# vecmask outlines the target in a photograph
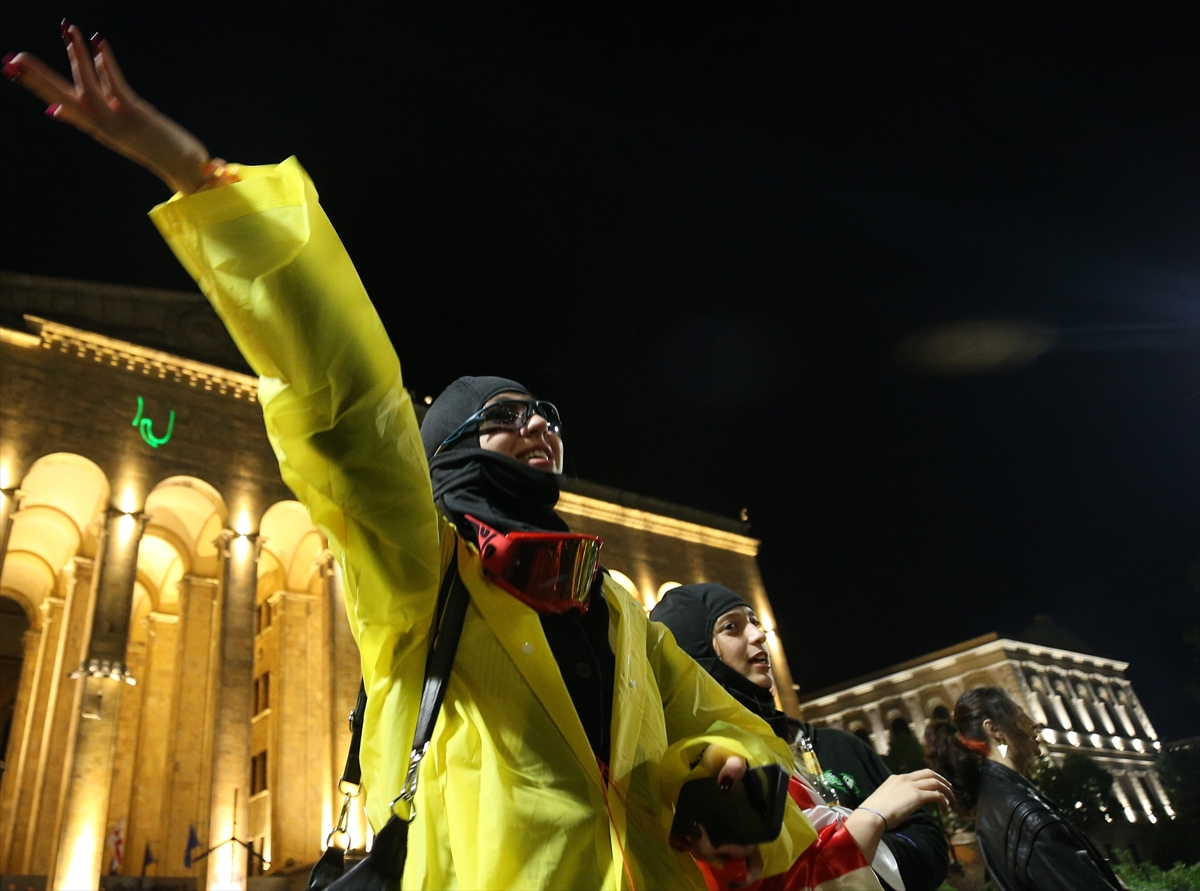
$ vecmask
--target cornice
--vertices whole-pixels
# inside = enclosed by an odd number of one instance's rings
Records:
[[[757,556],[760,540],[685,521],[611,503],[570,492],[562,491],[555,510],[564,513],[615,524],[631,529],[671,537],[676,539],[731,551],[751,557]]]
[[[24,315],[25,319],[38,334],[42,348],[67,353],[74,352],[78,358],[88,359],[132,372],[186,384],[192,387],[256,403],[258,382],[254,377],[193,360],[53,322],[31,315]]]
[[[995,639],[945,657],[916,665],[909,664],[905,669],[885,674],[867,681],[851,684],[842,689],[822,694],[811,699],[801,700],[801,706],[826,707],[848,698],[868,695],[884,689],[891,685],[902,684],[913,679],[918,672],[946,670],[964,661],[997,653],[1003,654],[1004,661],[1020,665],[1020,661],[1009,657],[1010,653],[1027,653],[1037,656],[1045,656],[1082,666],[1069,669],[1060,665],[1038,663],[1039,667],[1066,673],[1081,671],[1089,665],[1124,672],[1129,663],[1007,639]],[[887,695],[899,695],[900,691],[887,691]],[[1126,679],[1105,677],[1109,680],[1117,681]]]

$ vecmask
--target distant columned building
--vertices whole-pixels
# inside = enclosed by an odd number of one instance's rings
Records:
[[[359,657],[345,617],[339,573],[318,530],[281,481],[257,405],[257,387],[207,303],[199,294],[149,290],[0,273],[0,754],[0,874],[3,887],[94,888],[146,873],[183,888],[281,888],[297,886],[322,849],[343,804],[335,789],[350,738],[346,720],[359,685]],[[566,487],[558,508],[573,529],[605,538],[600,560],[648,609],[674,584],[716,580],[745,594],[765,620],[784,708],[799,714],[786,659],[755,558],[759,547],[745,523],[577,480]],[[349,814],[350,846],[364,849],[371,835],[356,799]]]
[[[1046,726],[1042,733],[1043,750],[1057,763],[1070,751],[1085,754],[1114,777],[1113,790],[1128,823],[1174,818],[1174,812],[1155,770],[1156,755],[1163,747],[1125,672],[1129,664],[1063,647],[1001,638],[992,633],[805,696],[799,701],[805,719],[818,725],[846,729],[870,743],[880,755],[887,753],[889,731],[905,726],[920,738],[928,721],[950,718],[958,696],[968,689],[992,685],[1004,689],[1034,720]],[[1041,616],[1024,636],[1032,640],[1062,638],[1067,634]]]

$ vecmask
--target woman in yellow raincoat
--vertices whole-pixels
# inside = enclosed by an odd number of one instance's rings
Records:
[[[471,390],[476,412],[495,401],[522,403],[508,424],[488,428],[483,418],[439,442],[423,443],[394,350],[305,172],[294,158],[272,167],[238,168],[213,160],[195,138],[136,96],[124,81],[107,43],[94,38],[90,51],[77,28],[63,26],[76,83],[71,84],[26,53],[6,61],[4,72],[50,104],[49,115],[80,129],[158,174],[177,194],[152,212],[153,221],[217,310],[260,380],[259,397],[284,480],[306,506],[342,565],[350,625],[359,646],[368,700],[361,754],[368,817],[379,830],[404,782],[439,581],[454,559],[471,598],[438,726],[421,767],[403,886],[415,888],[701,888],[704,884],[690,856],[667,843],[672,804],[684,779],[715,770],[735,781],[747,763],[791,766],[791,754],[765,723],[739,706],[605,573],[583,595],[606,620],[599,635],[611,699],[598,714],[580,715],[578,687],[566,682],[544,617],[484,572],[476,527],[462,529],[468,509],[487,511],[499,530],[546,528],[558,490],[545,491],[561,466],[561,439],[546,408],[514,382]],[[495,489],[463,486],[459,470],[488,451],[487,467],[506,467],[540,492],[531,509],[521,490],[507,507],[487,495]],[[767,876],[787,869],[815,834],[790,802],[781,838],[752,853]],[[451,464],[445,513],[435,505],[428,458],[444,446],[452,447],[433,461]]]

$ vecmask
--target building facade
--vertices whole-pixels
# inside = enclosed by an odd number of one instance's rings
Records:
[[[888,751],[888,732],[900,722],[921,738],[928,721],[950,717],[960,693],[980,686],[996,686],[1005,690],[1037,722],[1043,724],[1042,749],[1059,764],[1067,752],[1082,752],[1114,777],[1113,791],[1127,823],[1154,822],[1175,817],[1172,806],[1155,770],[1156,757],[1163,747],[1126,674],[1127,663],[1052,646],[1000,638],[992,633],[801,698],[800,705],[805,719],[817,725],[845,729],[870,742],[881,756]]]
[[[318,530],[281,481],[257,405],[257,381],[244,370],[227,336],[201,296],[0,273],[0,666],[3,775],[0,779],[0,874],[64,889],[96,888],[104,875],[175,877],[191,888],[299,887],[339,816],[336,782],[349,740],[347,721],[359,684],[358,656],[345,615],[337,569]],[[715,580],[741,591],[765,619],[784,707],[798,714],[791,678],[745,523],[575,480],[565,490],[558,509],[574,530],[603,536],[602,562],[649,609],[672,584]],[[360,849],[371,841],[360,806],[349,818],[350,844]]]

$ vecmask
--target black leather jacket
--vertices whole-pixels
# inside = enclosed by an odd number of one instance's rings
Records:
[[[1118,891],[1123,887],[1107,863],[1082,832],[1075,829],[1053,803],[1037,790],[1030,781],[1005,766],[989,760],[983,763],[982,783],[976,813],[976,830],[984,860],[995,884],[1002,891]]]

